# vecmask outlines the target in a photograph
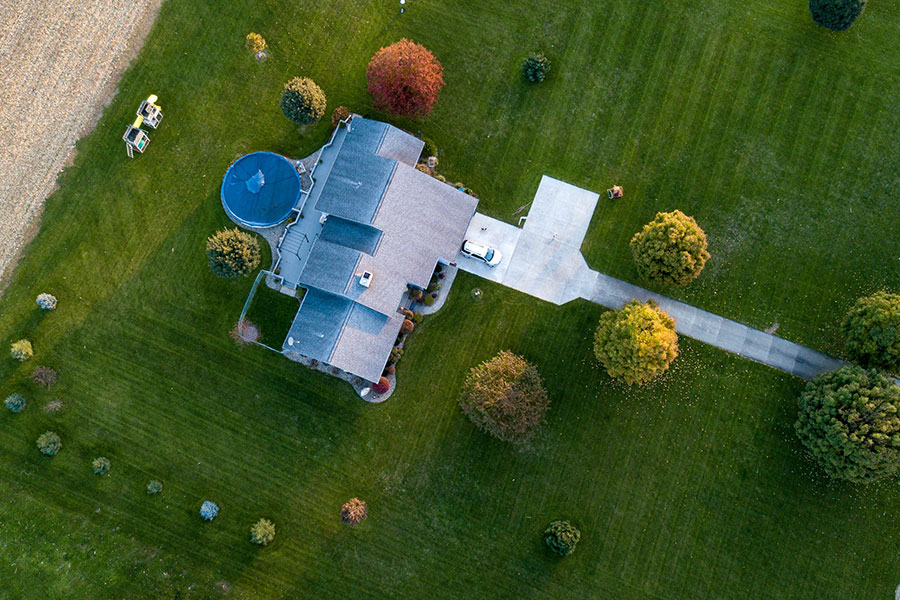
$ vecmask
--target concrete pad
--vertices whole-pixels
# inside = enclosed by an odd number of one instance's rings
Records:
[[[579,249],[522,229],[513,258],[502,282],[504,285],[555,304],[562,304],[591,293],[595,285],[597,274],[588,268]]]
[[[789,341],[779,338],[773,336],[773,341],[768,354],[764,363],[792,374],[794,373],[796,358],[801,347]]]
[[[739,353],[743,346],[748,334],[749,328],[744,325],[728,320],[723,320],[716,338],[715,346],[719,348],[734,353]]]
[[[500,251],[502,256],[501,262],[493,268],[483,262],[464,255],[460,252],[456,260],[458,266],[461,270],[472,273],[498,283],[504,283],[504,278],[511,262],[522,230],[509,224],[476,212],[471,221],[467,230],[465,239],[472,240],[488,245]]]
[[[749,328],[743,345],[738,354],[747,358],[760,362],[765,362],[773,342],[773,336],[758,330]]]
[[[553,239],[557,235],[556,241],[580,248],[592,218],[599,196],[595,193],[549,177],[543,176],[526,219],[523,229],[544,238]]]

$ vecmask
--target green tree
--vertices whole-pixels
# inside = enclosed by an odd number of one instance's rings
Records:
[[[529,440],[544,421],[545,414],[549,407],[549,401],[537,369],[523,358],[508,351],[503,351],[493,358],[471,369],[463,387],[460,399],[460,405],[463,411],[478,428],[501,440],[519,444]]]
[[[540,53],[536,53],[529,56],[524,62],[522,68],[523,75],[528,81],[535,82],[543,82],[550,69],[550,62],[547,57]]]
[[[103,456],[95,458],[92,462],[92,470],[94,474],[101,475],[108,473],[111,463],[109,459]]]
[[[295,77],[285,84],[280,105],[285,115],[294,122],[300,125],[307,125],[318,121],[325,113],[327,101],[324,92],[314,81],[308,78]]]
[[[11,357],[20,362],[23,362],[29,359],[33,356],[33,348],[31,342],[26,339],[21,339],[11,344],[10,349]]]
[[[674,320],[651,300],[645,303],[632,299],[620,309],[607,312],[602,315],[594,336],[594,353],[611,377],[622,380],[631,385],[636,384],[640,385],[666,371],[678,352],[677,336]]]
[[[208,239],[206,250],[209,267],[217,276],[225,278],[236,278],[248,276],[260,264],[260,250],[258,240],[253,236],[236,228],[218,231]]]
[[[845,366],[835,371],[821,374],[808,383],[799,400],[799,413],[795,428],[797,435],[812,457],[832,477],[858,483],[869,483],[896,474],[900,465],[900,419],[897,414],[900,403],[900,388],[884,373],[855,366]]]
[[[553,551],[563,556],[569,555],[574,551],[577,544],[580,540],[581,534],[579,530],[568,521],[560,520],[556,520],[549,524],[544,533],[544,541]]]
[[[633,258],[640,275],[650,281],[665,285],[683,285],[692,281],[698,277],[710,256],[707,250],[707,236],[694,219],[678,210],[670,212],[658,212],[654,220],[644,226],[642,230],[634,235],[630,242]]]
[[[260,545],[266,545],[273,541],[276,535],[275,526],[273,522],[264,518],[260,518],[250,529],[252,543]]]
[[[867,366],[877,366],[896,373],[900,370],[900,295],[880,291],[868,296],[859,298],[846,315],[842,323],[842,330],[845,337],[847,348],[852,358]]]
[[[52,456],[58,453],[62,446],[60,436],[52,431],[47,431],[38,437],[36,444],[41,453],[47,456]]]
[[[851,27],[865,9],[866,0],[809,0],[809,8],[814,22],[823,27],[836,31],[843,31]]]

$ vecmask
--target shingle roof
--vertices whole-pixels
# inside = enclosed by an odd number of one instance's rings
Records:
[[[381,376],[404,319],[402,315],[395,313],[389,317],[357,304],[353,304],[328,363],[372,382],[377,382]]]
[[[332,352],[340,336],[352,307],[353,303],[345,298],[309,288],[306,292],[283,345],[284,351],[293,351],[326,363],[330,360]]]
[[[335,216],[330,216],[326,222],[320,234],[320,239],[349,247],[368,254],[373,254],[382,236],[382,231],[374,227],[357,223]]]
[[[389,126],[386,131],[381,143],[377,150],[378,155],[383,157],[390,158],[413,167],[416,165],[424,147],[425,142],[397,128]]]
[[[314,242],[305,266],[298,280],[299,285],[308,288],[320,289],[335,294],[344,295],[349,282],[354,273],[361,254],[358,250],[342,245],[333,243],[320,238]]]

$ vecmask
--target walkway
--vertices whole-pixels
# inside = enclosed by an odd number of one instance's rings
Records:
[[[581,298],[615,310],[633,298],[643,301],[652,299],[675,320],[678,333],[806,379],[847,364],[842,361],[808,348],[589,269],[581,253],[580,249],[598,199],[596,194],[557,180],[544,176],[540,184],[523,228],[518,228],[476,212],[467,232],[467,239],[475,239],[501,250],[505,258],[495,269],[461,254],[457,260],[459,268],[536,297],[559,305]]]

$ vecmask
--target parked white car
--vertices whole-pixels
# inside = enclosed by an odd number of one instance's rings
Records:
[[[469,240],[465,240],[462,247],[462,253],[467,256],[485,262],[489,267],[494,267],[501,262],[502,256],[500,251],[483,244]]]

